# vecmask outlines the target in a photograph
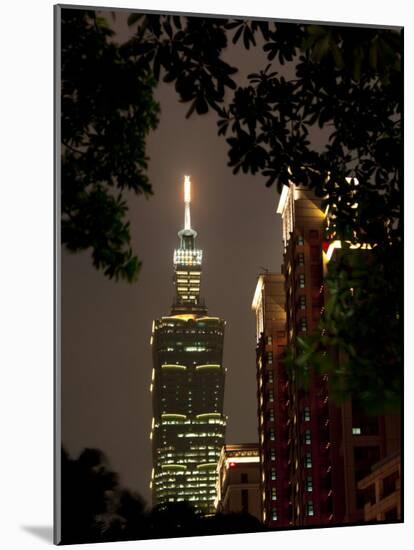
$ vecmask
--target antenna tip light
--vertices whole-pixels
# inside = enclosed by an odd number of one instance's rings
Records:
[[[184,177],[184,200],[186,203],[190,203],[191,199],[191,185],[190,176],[186,175]]]

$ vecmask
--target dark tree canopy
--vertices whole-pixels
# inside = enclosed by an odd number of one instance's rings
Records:
[[[264,531],[264,527],[258,519],[246,513],[218,514],[206,517],[198,511],[188,502],[174,502],[148,509],[141,496],[120,486],[117,474],[111,470],[107,459],[102,451],[95,449],[84,449],[77,459],[71,459],[66,451],[62,449],[61,463],[62,543],[67,544],[178,537]]]
[[[112,540],[122,540],[128,538],[143,538],[139,535],[145,534],[145,524],[143,517],[146,507],[144,500],[138,495],[120,487],[118,475],[110,469],[107,459],[102,451],[95,449],[84,449],[77,459],[71,459],[66,451],[62,448],[61,467],[61,504],[62,526],[62,543],[71,544]]]
[[[326,349],[335,345],[348,360],[346,376],[335,372],[343,395],[357,392],[360,399],[374,409],[385,400],[388,405],[399,401],[402,364],[401,328],[402,305],[402,143],[401,116],[403,92],[401,67],[402,35],[399,30],[165,15],[131,14],[128,21],[136,34],[121,47],[112,42],[109,27],[92,12],[64,9],[62,51],[62,136],[64,147],[62,170],[62,241],[70,251],[92,248],[93,263],[110,277],[136,280],[140,262],[131,250],[127,208],[122,192],[127,189],[149,195],[152,189],[146,175],[145,137],[156,126],[158,107],[152,96],[155,83],[162,79],[174,86],[180,101],[189,104],[187,116],[202,115],[213,110],[217,115],[218,134],[224,136],[228,149],[229,164],[236,175],[240,171],[255,175],[268,186],[304,185],[312,188],[330,210],[326,240],[340,239],[344,247],[370,245],[369,259],[359,266],[358,287],[347,299],[346,257],[331,265],[327,281],[331,294],[321,326],[325,341],[304,343],[313,353],[307,364],[333,373],[334,365],[327,366]],[[265,65],[249,76],[246,85],[237,87],[232,76],[238,69],[227,64],[222,55],[229,42],[242,44],[246,48],[261,47]],[[382,383],[384,391],[375,398],[373,381],[378,363],[390,360],[393,366]],[[327,139],[323,148],[315,146],[309,135],[319,126]],[[364,339],[356,336],[355,328],[370,327]],[[351,383],[364,365],[370,374]],[[360,185],[349,185],[349,178],[356,178]],[[281,74],[281,65],[290,68]]]
[[[132,253],[129,223],[126,218],[128,208],[125,196],[127,191],[148,196],[152,194],[152,188],[147,176],[146,138],[150,130],[157,126],[159,106],[153,99],[154,77],[138,59],[127,55],[111,40],[113,33],[104,19],[97,17],[96,12],[62,8],[62,88],[61,93],[62,169],[62,242],[68,250],[74,252],[91,249],[94,267],[103,270],[106,276],[117,279],[136,280],[140,265],[138,258]]]
[[[302,370],[305,379],[311,369],[330,374],[337,399],[352,396],[371,412],[399,408],[402,373],[402,144],[401,117],[403,90],[401,69],[402,35],[400,30],[286,23],[132,14],[128,21],[137,28],[136,36],[147,43],[139,48],[155,77],[174,84],[181,101],[190,103],[188,115],[215,110],[218,116],[218,133],[226,138],[230,165],[236,175],[240,171],[258,176],[269,186],[276,182],[279,191],[292,184],[310,187],[329,209],[329,225],[326,229],[326,240],[341,240],[343,249],[363,245],[371,247],[365,254],[343,254],[330,266],[326,283],[329,295],[319,332],[311,337],[299,340],[292,351],[289,363]],[[243,44],[246,49],[262,44],[266,65],[248,78],[246,86],[235,87],[231,79],[234,69],[216,59],[227,40]],[[316,126],[325,132],[325,147],[315,147],[310,137]],[[290,80],[281,74],[280,65],[289,66]],[[340,362],[331,359],[333,349],[342,357]],[[193,29],[198,27],[202,31],[194,34]],[[133,39],[130,47],[138,47]]]

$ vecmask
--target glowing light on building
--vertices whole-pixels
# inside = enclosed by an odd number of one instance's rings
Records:
[[[334,250],[342,247],[342,244],[340,240],[337,240],[330,243],[326,252],[326,260],[329,262],[333,254]]]
[[[188,175],[184,176],[185,180],[184,181],[184,200],[186,203],[190,203],[191,201],[191,183],[190,176],[186,176]]]
[[[184,229],[186,230],[190,230],[191,228],[190,205],[191,199],[191,183],[190,178],[189,176],[185,176],[184,185],[184,191],[185,213],[185,218]]]
[[[215,506],[217,511],[223,513],[243,512],[248,513],[261,519],[260,494],[260,472],[259,449],[257,444],[230,444],[222,447],[217,468],[217,497],[215,501]],[[246,487],[243,483],[248,483],[248,495],[246,495]]]
[[[164,413],[160,415],[162,416],[160,417],[165,418],[185,419],[187,418],[187,415],[183,414],[171,413]]]
[[[212,412],[208,413],[204,413],[196,415],[196,418],[219,418],[223,415],[221,413],[215,412]]]
[[[326,252],[323,252],[325,261],[328,262],[330,261],[335,250],[343,248],[341,239],[330,242]],[[353,244],[349,241],[344,241],[344,244],[348,244],[347,248],[354,250],[356,249],[367,250],[373,249],[371,245],[366,243],[357,244]]]
[[[260,462],[260,457],[258,456],[242,456],[238,457],[234,457],[229,460],[226,461],[226,465],[228,465],[228,467],[235,467],[237,464],[242,463],[256,463]]]

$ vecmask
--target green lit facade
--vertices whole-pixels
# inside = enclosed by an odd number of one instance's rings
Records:
[[[171,314],[154,321],[152,334],[153,358],[153,367],[151,388],[153,397],[153,418],[151,432],[153,448],[153,469],[151,479],[154,505],[180,501],[186,501],[207,513],[213,513],[216,494],[217,466],[224,441],[226,421],[223,410],[225,371],[222,361],[223,357],[224,321],[217,317],[210,317],[200,296],[202,251],[195,247],[196,232],[190,227],[189,190],[185,195],[185,228],[179,232],[180,246],[174,253],[174,281],[176,292]]]

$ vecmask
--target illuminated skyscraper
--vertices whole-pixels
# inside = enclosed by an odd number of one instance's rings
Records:
[[[224,441],[226,424],[223,407],[225,371],[222,362],[223,355],[224,321],[220,318],[207,316],[207,310],[200,294],[202,251],[194,246],[197,233],[191,226],[190,211],[190,179],[186,175],[184,185],[185,218],[183,230],[179,231],[180,245],[174,252],[174,282],[176,289],[171,314],[154,321],[151,341],[153,348],[153,368],[151,388],[153,395],[153,418],[151,432],[153,447],[153,468],[151,481],[154,505],[187,500],[197,508],[208,513],[213,513],[216,493],[217,464]]]

